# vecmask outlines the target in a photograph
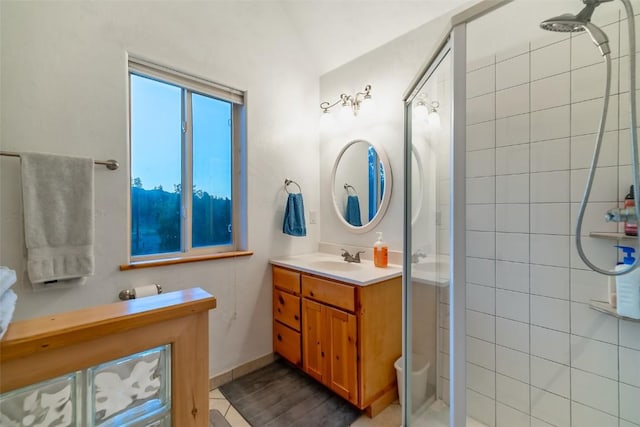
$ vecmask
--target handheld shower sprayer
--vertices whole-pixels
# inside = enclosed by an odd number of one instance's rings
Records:
[[[607,34],[590,21],[597,5],[614,0],[583,0],[585,7],[576,15],[567,13],[541,22],[540,27],[545,30],[560,32],[579,32],[586,31],[603,56],[606,68],[606,77],[602,111],[592,160],[583,197],[579,209],[576,226],[576,248],[581,259],[591,269],[599,273],[610,276],[617,276],[625,274],[640,266],[638,259],[626,268],[615,270],[608,270],[597,267],[588,258],[584,252],[582,245],[582,228],[585,211],[588,203],[599,157],[605,126],[608,109],[611,85],[611,64],[610,51]],[[636,65],[635,44],[635,25],[633,9],[629,0],[620,0],[624,5],[627,17],[629,37],[629,85],[630,137],[632,160],[633,183],[635,190],[634,200],[639,200],[640,184],[640,155],[637,142],[636,91],[635,69]],[[614,221],[625,220],[637,222],[637,212],[629,210],[622,211],[610,210],[605,219]],[[640,249],[640,233],[637,242]]]

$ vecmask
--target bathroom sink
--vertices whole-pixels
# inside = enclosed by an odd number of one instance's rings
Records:
[[[332,260],[314,260],[309,262],[309,266],[316,268],[325,270],[338,271],[354,271],[359,270],[363,268],[361,264],[353,263],[347,263],[346,261]]]

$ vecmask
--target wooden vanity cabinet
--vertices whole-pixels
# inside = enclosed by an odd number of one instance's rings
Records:
[[[369,416],[373,416],[397,398],[396,376],[393,364],[401,354],[401,278],[399,277],[365,286],[357,286],[273,265],[274,301],[274,351],[301,368],[309,375],[325,385],[337,394],[361,409],[366,409]],[[283,328],[290,332],[299,334],[300,343],[298,352],[284,345],[285,339],[277,338],[276,333],[282,335]],[[302,323],[292,325],[287,322],[297,310],[290,308],[296,303],[283,296],[283,291],[289,296],[298,297]],[[302,353],[302,363],[297,363],[297,357]],[[289,345],[298,338],[289,338]]]

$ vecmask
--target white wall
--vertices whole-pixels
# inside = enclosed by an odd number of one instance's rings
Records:
[[[0,2],[1,76],[1,100],[0,143],[2,150],[47,152],[119,160],[121,168],[113,173],[100,166],[95,169],[96,230],[95,239],[96,272],[83,287],[34,293],[23,279],[24,250],[19,161],[13,158],[0,157],[0,263],[18,271],[16,320],[116,301],[119,290],[152,283],[161,284],[166,291],[199,286],[216,296],[219,306],[210,313],[210,372],[212,376],[271,352],[271,277],[268,262],[269,257],[316,250],[319,237],[318,226],[308,224],[307,238],[286,237],[281,231],[285,197],[283,179],[295,179],[303,188],[306,210],[319,208],[318,184],[319,180],[317,121],[318,75],[305,61],[306,54],[278,3],[236,2]],[[122,272],[117,267],[127,262],[127,198],[129,186],[127,132],[127,52],[200,76],[247,91],[248,121],[248,248],[256,253],[252,257],[202,262]]]

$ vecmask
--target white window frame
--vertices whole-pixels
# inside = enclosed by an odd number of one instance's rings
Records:
[[[239,90],[135,57],[129,56],[127,77],[129,110],[128,119],[129,163],[129,173],[131,177],[131,74],[156,80],[160,82],[174,85],[182,89],[183,126],[182,139],[182,157],[181,162],[182,176],[181,251],[137,256],[131,253],[131,229],[132,225],[131,210],[131,186],[129,182],[128,213],[128,226],[127,235],[129,262],[134,263],[161,260],[190,258],[246,250],[247,241],[246,230],[246,123],[245,93]],[[193,93],[204,95],[231,103],[232,107],[231,117],[232,161],[231,197],[232,203],[232,223],[231,244],[192,248],[192,184],[193,180],[192,159],[193,146],[192,129],[191,98]]]

